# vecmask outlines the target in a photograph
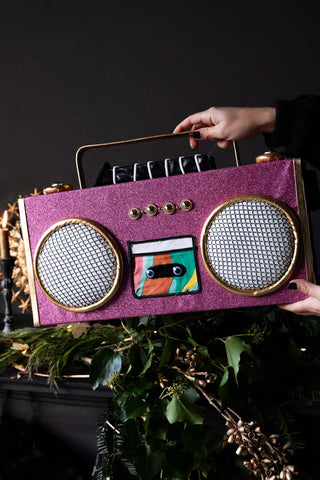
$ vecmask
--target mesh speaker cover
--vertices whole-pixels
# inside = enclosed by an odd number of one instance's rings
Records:
[[[209,217],[202,232],[201,249],[202,255],[206,268],[215,280],[227,289],[239,294],[257,296],[272,292],[281,286],[290,276],[296,263],[298,246],[298,225],[294,213],[283,203],[261,195],[247,195],[233,198],[217,208]]]
[[[38,282],[45,295],[53,302],[63,308],[73,311],[88,311],[99,307],[112,298],[119,288],[122,276],[122,259],[119,248],[109,233],[101,225],[89,220],[77,218],[70,218],[55,224],[44,234],[37,247],[35,257],[35,271]]]

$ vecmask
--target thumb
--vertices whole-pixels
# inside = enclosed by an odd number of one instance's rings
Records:
[[[288,286],[289,289],[296,290],[310,297],[314,297],[315,298],[320,299],[320,286],[302,279],[295,279],[290,282]]]

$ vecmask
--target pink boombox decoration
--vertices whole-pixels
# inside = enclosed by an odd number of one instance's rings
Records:
[[[312,279],[312,259],[302,177],[299,159],[286,159],[264,163],[202,171],[195,157],[196,171],[185,173],[180,159],[181,174],[170,176],[165,164],[166,176],[83,189],[82,155],[87,149],[178,136],[174,134],[81,147],[75,155],[81,189],[20,199],[19,206],[28,270],[34,325],[45,325],[86,321],[97,321],[128,317],[288,303],[305,298],[300,293],[286,288],[291,278]]]

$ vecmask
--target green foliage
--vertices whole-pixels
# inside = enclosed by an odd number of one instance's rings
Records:
[[[299,317],[272,307],[135,318],[91,325],[79,336],[74,336],[71,327],[25,329],[0,336],[0,365],[2,369],[14,365],[31,376],[39,372],[47,373],[50,383],[57,387],[64,374],[82,372],[87,374],[92,388],[111,388],[113,393],[113,409],[101,421],[98,433],[98,459],[95,469],[95,478],[99,480],[108,476],[113,480],[119,464],[123,465],[133,476],[141,480],[218,480],[247,479],[251,476],[235,453],[235,449],[227,444],[208,419],[212,407],[220,420],[232,407],[243,419],[256,421],[266,435],[279,434],[282,440],[303,447],[303,439],[296,430],[294,405],[297,401],[305,405],[310,405],[320,400],[320,360],[319,353],[320,321],[311,317]],[[209,406],[208,399],[213,399]]]
[[[95,390],[98,386],[102,386],[108,384],[111,380],[115,374],[120,372],[122,363],[121,360],[121,356],[109,349],[101,349],[95,353],[91,361],[90,378],[90,383],[93,390]]]

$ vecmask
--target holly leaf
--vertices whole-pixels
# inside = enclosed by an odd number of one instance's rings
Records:
[[[186,399],[178,398],[172,398],[172,399],[167,406],[165,415],[170,424],[177,422],[185,422],[193,424],[203,424],[203,415],[202,408],[199,407],[190,403]]]
[[[91,362],[90,375],[90,384],[93,390],[100,386],[106,385],[107,382],[111,380],[112,377],[115,372],[120,372],[122,363],[120,355],[116,353],[111,350],[106,348],[107,349],[102,349],[95,353],[93,357]]]

